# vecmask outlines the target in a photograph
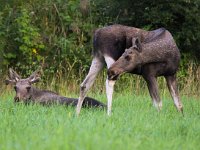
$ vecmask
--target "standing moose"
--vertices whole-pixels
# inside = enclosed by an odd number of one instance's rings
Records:
[[[166,78],[167,84],[174,101],[174,103],[178,111],[183,111],[182,105],[179,98],[176,80],[176,73],[179,65],[180,57],[180,53],[172,36],[169,31],[162,28],[152,31],[147,31],[137,28],[119,25],[114,25],[106,27],[96,30],[94,35],[93,44],[94,50],[92,63],[88,74],[85,79],[81,85],[80,90],[80,95],[76,111],[78,116],[80,112],[82,104],[87,92],[92,85],[97,75],[102,69],[105,63],[107,64],[108,72],[108,77],[106,81],[106,91],[108,103],[107,115],[111,115],[112,97],[114,85],[119,75],[125,72],[134,73],[132,74],[142,75],[147,83],[148,89],[154,105],[159,111],[162,107],[162,103],[158,94],[158,87],[156,77],[160,76],[164,76]]]

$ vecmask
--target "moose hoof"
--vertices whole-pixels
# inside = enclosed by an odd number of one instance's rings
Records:
[[[158,111],[159,113],[161,111],[162,107],[162,101],[158,102],[155,102],[154,100],[153,105]]]
[[[178,108],[178,111],[182,113],[183,117],[184,116],[183,107],[182,106]]]

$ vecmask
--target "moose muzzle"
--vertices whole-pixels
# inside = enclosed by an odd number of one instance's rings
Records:
[[[111,67],[108,71],[107,74],[108,76],[108,80],[117,80],[120,74],[122,74],[123,71],[120,69],[116,69]]]

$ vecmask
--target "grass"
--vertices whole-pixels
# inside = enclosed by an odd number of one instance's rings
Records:
[[[95,149],[100,150],[104,149],[105,150],[139,149],[143,150],[148,149],[160,150],[161,149],[179,150],[200,149],[200,102],[195,99],[184,97],[182,99],[184,106],[185,117],[184,117],[176,111],[171,99],[169,96],[162,96],[163,100],[163,109],[159,114],[152,106],[149,95],[136,95],[124,93],[122,94],[115,94],[113,104],[113,113],[111,117],[106,116],[106,111],[98,109],[83,109],[80,117],[76,117],[74,108],[54,105],[56,106],[45,107],[38,105],[34,105],[26,106],[22,104],[15,105],[12,100],[13,94],[4,94],[0,99],[0,150],[25,150],[46,149],[50,150],[61,149],[93,150]],[[93,95],[93,97],[105,102],[106,100],[105,95],[99,95]]]

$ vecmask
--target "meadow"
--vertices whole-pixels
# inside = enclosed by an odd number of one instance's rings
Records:
[[[0,115],[0,150],[103,150],[129,150],[138,149],[144,150],[148,149],[161,150],[181,150],[200,149],[200,68],[199,64],[200,60],[200,48],[199,44],[200,34],[200,21],[199,0],[183,0],[171,2],[167,1],[163,1],[159,4],[157,0],[148,1],[142,0],[133,2],[129,0],[122,1],[118,0],[95,0],[91,1],[87,0],[55,0],[51,1],[47,0],[29,0],[7,1],[0,0],[0,7]],[[38,85],[43,88],[57,92],[69,97],[78,97],[79,90],[79,86],[85,77],[89,69],[91,63],[92,41],[92,36],[95,29],[112,24],[121,24],[135,27],[147,30],[154,30],[161,27],[164,27],[171,32],[181,52],[181,61],[179,71],[177,75],[179,89],[184,108],[184,117],[176,111],[166,86],[164,79],[159,79],[159,87],[163,103],[163,109],[159,113],[152,105],[150,97],[147,91],[146,83],[139,76],[133,77],[123,75],[116,84],[112,108],[113,112],[111,117],[107,117],[106,110],[96,109],[83,109],[79,118],[75,114],[75,108],[57,105],[46,107],[39,105],[32,105],[14,104],[13,100],[14,94],[13,90],[11,86],[5,86],[4,80],[7,78],[8,68],[11,67],[24,77],[27,77],[40,66],[42,66],[42,80]],[[105,86],[106,70],[100,76],[90,91],[89,95],[101,101],[106,103]]]
[[[14,104],[12,98],[13,100],[14,93],[4,93],[0,98],[0,150],[31,150],[40,149],[45,150],[66,149],[87,150],[111,150],[124,149],[128,150],[139,149],[139,150],[152,149],[157,150],[163,149],[177,150],[200,149],[200,103],[197,98],[182,96],[182,100],[184,107],[184,117],[176,111],[171,98],[168,94],[162,94],[161,96],[163,100],[163,109],[159,114],[152,105],[149,95],[144,93],[134,94],[130,92],[119,92],[114,94],[113,111],[111,118],[106,115],[106,110],[96,109],[82,109],[81,114],[78,118],[75,114],[75,108],[56,105],[48,107],[37,105],[32,105]],[[93,97],[101,101],[106,102],[106,98],[105,94],[89,94]],[[72,94],[68,97],[77,97],[77,95]]]

